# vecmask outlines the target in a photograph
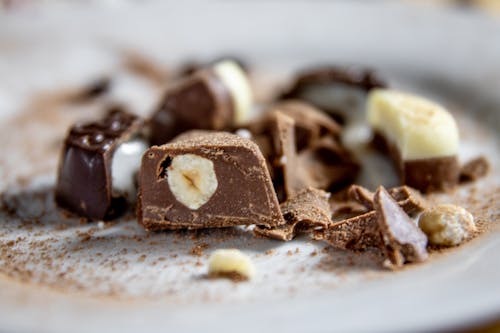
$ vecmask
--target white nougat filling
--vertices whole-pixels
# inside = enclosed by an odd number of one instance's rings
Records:
[[[125,195],[129,198],[134,198],[136,193],[134,178],[135,173],[139,170],[143,153],[148,149],[147,143],[141,139],[134,139],[120,144],[116,149],[113,156],[111,169],[112,175],[112,187],[114,195]]]
[[[234,122],[238,125],[247,121],[250,115],[253,102],[252,90],[246,74],[242,68],[233,61],[225,60],[214,65],[213,69],[215,73],[219,78],[229,89],[233,100],[235,112],[234,117]]]
[[[376,89],[369,94],[367,104],[367,116],[369,124],[375,129],[381,132],[387,139],[396,144],[403,160],[409,160],[452,156],[458,154],[459,138],[457,125],[452,115],[441,106],[421,97],[385,89]]]

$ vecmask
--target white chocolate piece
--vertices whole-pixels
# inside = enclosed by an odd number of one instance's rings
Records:
[[[367,105],[367,116],[369,124],[397,146],[403,160],[412,160],[453,156],[458,153],[459,137],[457,126],[451,114],[441,106],[421,97],[385,89],[376,89],[369,93]]]
[[[211,254],[209,261],[208,274],[214,276],[235,273],[245,278],[250,279],[255,275],[255,268],[249,257],[244,254],[240,251],[236,249],[218,249]]]
[[[172,160],[170,165],[167,169],[167,177],[170,190],[177,200],[192,210],[196,210],[209,201],[209,200],[215,192],[218,186],[218,182],[212,161],[203,157],[193,154],[176,155]]]
[[[438,245],[451,246],[458,245],[470,236],[470,234],[476,230],[473,215],[463,208],[459,206],[448,204],[443,204],[432,208],[422,213],[419,219],[419,226],[428,237],[430,243]]]
[[[143,153],[148,149],[147,143],[141,139],[134,139],[127,142],[121,143],[116,149],[113,155],[111,168],[112,184],[112,190],[114,195],[125,195],[130,199],[135,198],[136,191],[134,179],[135,174],[139,170]]]
[[[237,125],[244,123],[249,119],[253,102],[252,90],[246,74],[242,68],[233,61],[227,60],[218,63],[213,66],[213,70],[217,76],[228,88],[232,97],[234,106],[234,123]]]

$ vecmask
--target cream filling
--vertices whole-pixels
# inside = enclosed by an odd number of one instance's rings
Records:
[[[370,125],[375,129],[381,132],[387,139],[396,144],[403,160],[411,160],[452,156],[458,154],[459,140],[459,135],[456,123],[452,115],[441,106],[421,97],[385,89],[377,89],[370,92],[367,102],[367,118]]]
[[[141,139],[134,139],[120,144],[116,149],[113,156],[111,169],[112,177],[112,190],[114,195],[124,195],[131,199],[135,197],[136,193],[136,188],[134,180],[134,176],[140,167],[143,153],[148,149],[147,143]]]
[[[222,61],[214,65],[213,69],[215,73],[219,78],[228,88],[233,99],[234,111],[234,124],[239,125],[245,122],[249,119],[253,102],[253,96],[251,87],[249,81],[245,72],[239,65],[232,61],[226,60],[227,61]]]

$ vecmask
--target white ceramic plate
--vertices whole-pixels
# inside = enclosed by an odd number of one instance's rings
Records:
[[[500,315],[500,279],[499,180],[498,133],[500,118],[500,23],[479,13],[405,5],[389,2],[256,2],[217,2],[184,6],[157,3],[89,6],[52,4],[47,7],[33,7],[0,16],[0,141],[2,145],[0,185],[3,192],[0,232],[0,330],[20,332],[129,332],[142,331],[207,332],[340,331],[399,332],[448,329],[483,321]],[[146,234],[131,217],[100,228],[95,224],[81,224],[75,219],[61,219],[53,205],[51,193],[57,162],[59,144],[69,123],[97,116],[106,101],[123,101],[138,113],[147,114],[157,102],[161,88],[129,72],[123,67],[124,50],[138,50],[164,67],[188,58],[207,58],[225,53],[244,55],[255,69],[254,78],[260,101],[269,97],[269,84],[279,82],[302,65],[319,63],[362,64],[376,67],[395,87],[424,94],[445,104],[457,115],[463,139],[461,159],[488,153],[494,169],[488,177],[447,197],[437,196],[436,200],[457,202],[469,208],[491,230],[470,243],[446,253],[433,256],[429,262],[394,273],[379,268],[372,254],[358,255],[326,248],[302,238],[288,244],[256,238],[244,230]],[[254,259],[258,272],[257,278],[247,283],[203,279],[209,252],[218,247],[239,247]],[[111,94],[103,100],[79,106],[63,103],[65,93],[105,74],[114,78]],[[374,165],[375,173],[390,173],[383,163]],[[190,253],[196,245],[207,247],[199,257]]]

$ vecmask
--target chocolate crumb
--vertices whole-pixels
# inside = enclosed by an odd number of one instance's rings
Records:
[[[474,181],[487,175],[490,169],[490,165],[488,161],[484,156],[480,156],[469,161],[462,166],[460,170],[460,182],[465,182]]]

